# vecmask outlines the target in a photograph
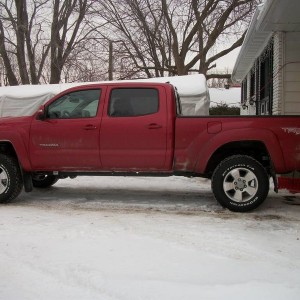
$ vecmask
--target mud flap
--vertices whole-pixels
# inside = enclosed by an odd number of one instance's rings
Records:
[[[31,173],[26,172],[22,171],[22,174],[24,186],[25,193],[26,191],[27,193],[32,191],[33,190],[33,186]]]

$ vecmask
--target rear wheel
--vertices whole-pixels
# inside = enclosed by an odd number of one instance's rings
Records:
[[[240,212],[244,212],[252,210],[258,207],[267,197],[269,189],[269,177],[264,167],[257,161],[251,157],[244,155],[236,155],[228,158],[221,162],[217,168],[216,168],[212,177],[212,190],[216,199],[222,206],[227,208],[232,211]]]
[[[17,197],[20,193],[22,189],[23,185],[22,177],[18,162],[14,157],[8,156],[0,153],[0,203],[7,203],[11,201]]]
[[[46,188],[51,186],[55,184],[59,179],[58,177],[54,175],[40,174],[33,174],[32,179],[33,186],[37,188]]]

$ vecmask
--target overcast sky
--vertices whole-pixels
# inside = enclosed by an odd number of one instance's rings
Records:
[[[241,47],[238,48],[234,50],[230,53],[223,57],[218,60],[217,60],[216,64],[217,64],[216,68],[212,70],[224,71],[222,70],[225,70],[232,71],[236,60]]]

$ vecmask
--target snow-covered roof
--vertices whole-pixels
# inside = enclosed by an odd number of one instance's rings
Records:
[[[266,0],[264,4],[259,5],[253,17],[234,67],[232,78],[234,82],[241,82],[245,77],[252,67],[256,59],[260,55],[270,39],[274,31],[300,31],[300,20],[299,16],[300,8],[300,0]]]

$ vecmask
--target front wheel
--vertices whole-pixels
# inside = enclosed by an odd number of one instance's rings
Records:
[[[19,195],[22,189],[23,185],[22,177],[20,169],[17,160],[13,157],[4,154],[0,154],[0,203],[8,203]]]
[[[269,177],[264,167],[257,161],[251,157],[244,155],[234,155],[222,161],[215,170],[212,177],[212,190],[216,199],[222,206],[227,208],[232,211],[239,212],[246,212],[257,208],[267,197],[269,189]]]
[[[34,187],[39,188],[46,188],[51,186],[55,184],[59,179],[58,177],[54,175],[40,174],[34,174],[32,177],[32,182]]]

